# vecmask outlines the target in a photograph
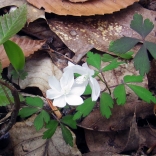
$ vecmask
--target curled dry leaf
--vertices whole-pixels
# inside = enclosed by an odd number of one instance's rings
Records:
[[[53,156],[51,155],[56,156],[81,156],[81,154],[77,147],[75,143],[75,135],[72,133],[74,140],[74,146],[72,147],[66,144],[62,136],[61,128],[59,126],[57,129],[52,138],[50,139],[44,140],[46,139],[42,139],[43,133],[43,132],[47,130],[43,128],[43,129],[37,132],[33,125],[33,123],[35,116],[32,116],[32,117],[22,122],[17,122],[10,131],[10,133],[13,149],[14,147],[14,155],[19,156],[27,155],[32,156],[48,156],[46,155]]]
[[[28,2],[39,9],[43,7],[44,8],[46,12],[52,12],[59,15],[72,15],[79,16],[83,15],[87,16],[92,15],[97,15],[103,14],[101,15],[108,13],[112,13],[133,4],[134,2],[138,2],[139,0],[118,0],[96,0],[88,1],[84,3],[71,3],[70,1],[64,0],[55,0],[57,1],[51,0],[27,0]]]
[[[108,132],[124,130],[129,128],[130,127],[134,112],[135,112],[135,106],[136,108],[136,117],[139,118],[139,117],[143,119],[147,117],[145,116],[152,115],[153,113],[153,104],[148,104],[142,101],[132,101],[134,102],[129,102],[127,103],[123,106],[114,105],[114,107],[112,110],[112,116],[108,119],[102,116],[99,110],[100,109],[95,109],[78,125],[86,129],[90,130],[94,130],[104,132]]]
[[[60,78],[62,74],[61,70],[53,64],[51,60],[47,55],[43,55],[40,53],[36,53],[36,55],[32,56],[34,57],[26,61],[25,70],[27,73],[28,71],[28,76],[23,80],[19,80],[19,85],[21,89],[25,89],[27,87],[38,87],[43,93],[47,92],[45,91],[51,88],[50,87],[48,83],[48,78],[53,75],[56,76],[57,79],[61,79]],[[13,82],[17,84],[18,84],[18,80],[14,80],[13,78]],[[9,71],[11,74],[11,69],[13,68],[10,68]]]
[[[77,3],[78,2],[82,2],[91,1],[89,0],[68,0],[71,2]]]
[[[20,37],[16,35],[17,36],[15,36],[10,39],[20,46],[24,53],[25,57],[27,57],[32,54],[36,51],[40,49],[45,42],[44,40],[33,40],[27,37]],[[8,58],[2,45],[0,47],[0,60],[2,64],[2,66],[3,68],[9,66],[10,62]]]
[[[14,1],[10,0],[5,1],[7,0],[1,0],[0,4],[0,8],[2,8],[8,6],[16,6],[18,7],[22,5],[27,3],[27,21],[28,23],[32,22],[37,19],[40,18],[44,18],[45,20],[45,14],[44,10],[38,9],[37,8],[33,6],[26,2],[28,1],[24,0],[12,0]]]
[[[152,11],[142,8],[139,4],[135,4],[135,5],[129,7],[120,11],[120,12],[113,13],[112,15],[97,16],[85,17],[71,17],[73,16],[67,17],[59,16],[55,18],[48,19],[48,22],[50,27],[52,31],[56,33],[67,46],[67,47],[75,53],[81,53],[82,49],[88,45],[92,45],[91,50],[93,46],[95,48],[98,50],[105,52],[109,52],[108,49],[110,42],[114,40],[118,39],[124,36],[140,38],[140,36],[130,28],[130,23],[133,18],[134,13],[136,13],[136,9],[139,14],[141,14],[145,18],[149,18],[154,24],[155,22],[156,12]],[[148,35],[146,39],[152,42],[156,42],[155,31],[156,33],[156,27],[155,27],[152,32]],[[139,48],[138,46],[134,51],[138,50]]]

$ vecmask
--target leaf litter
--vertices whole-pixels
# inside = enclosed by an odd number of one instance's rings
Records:
[[[30,39],[28,46],[29,48],[23,51],[28,51],[26,57],[28,56],[26,67],[29,76],[23,81],[13,81],[22,88],[33,86],[37,87],[44,93],[48,88],[47,77],[54,74],[59,79],[61,75],[61,70],[63,69],[61,59],[60,55],[51,55],[57,59],[57,66],[55,66],[47,55],[43,55],[43,51],[38,52],[33,57],[29,55],[40,49],[44,45],[46,40],[50,37],[49,32],[54,38],[55,45],[51,48],[57,51],[66,45],[67,53],[62,50],[64,55],[69,53],[70,60],[73,56],[73,60],[80,61],[87,51],[91,50],[93,47],[100,51],[108,53],[108,46],[111,41],[119,38],[122,36],[132,36],[140,38],[129,27],[133,14],[136,10],[146,18],[149,18],[153,23],[155,20],[155,12],[143,9],[142,7],[136,4],[112,15],[83,17],[74,17],[74,23],[73,21],[73,17],[69,17],[55,16],[55,18],[48,18],[47,20],[52,32],[47,27],[48,33],[44,34],[43,27],[37,32],[41,32],[38,36],[35,31],[37,27],[33,29],[32,23],[22,31],[29,32],[29,35],[34,34],[37,38],[43,40],[35,40],[36,44]],[[112,115],[110,119],[107,119],[101,116],[97,104],[96,108],[78,125],[85,129],[86,141],[90,151],[99,153],[98,152],[102,151],[102,154],[109,152],[118,153],[131,150],[137,150],[143,147],[143,145],[149,148],[155,143],[154,141],[155,133],[151,128],[147,127],[139,128],[136,124],[136,119],[140,119],[146,120],[148,115],[153,115],[153,104],[149,105],[143,102],[138,100],[136,96],[132,93],[128,91],[129,97],[125,106],[115,106],[112,111]],[[46,141],[41,139],[42,131],[38,133],[32,126],[28,126],[25,122],[19,122],[14,126],[10,133],[15,146],[14,151],[15,155],[22,154],[20,155],[26,154],[27,155],[36,154],[39,146],[39,153],[46,152],[44,144],[53,149],[54,146],[57,147],[56,145],[52,144],[50,140]],[[129,64],[129,68],[122,66],[112,72],[107,72],[106,77],[111,85],[119,83],[124,72],[130,73],[134,73],[134,68],[130,62]],[[147,39],[154,42],[155,42],[155,28]],[[145,79],[143,85],[147,88],[147,79]],[[19,45],[26,44],[20,40]],[[75,153],[81,155],[77,148]],[[101,91],[106,87],[101,85]],[[22,139],[19,137],[23,136],[18,134],[25,134]],[[59,135],[54,141],[63,136]],[[73,154],[70,149],[68,155]],[[56,155],[60,155],[60,151],[57,151]],[[8,62],[3,67],[7,67],[9,63]],[[59,44],[57,42],[58,40],[58,36],[60,37]],[[55,133],[61,133],[58,129]],[[28,134],[33,136],[26,138]],[[66,146],[62,149],[66,152]],[[31,48],[38,46],[35,50]],[[37,135],[35,139],[33,134]],[[86,61],[84,57],[82,61]],[[66,59],[65,65],[67,65],[67,61]],[[29,20],[34,22],[34,19]],[[140,47],[138,46],[134,51]],[[71,51],[75,53],[75,57],[74,55]],[[62,144],[62,141],[58,142]],[[56,150],[55,147],[53,152]]]

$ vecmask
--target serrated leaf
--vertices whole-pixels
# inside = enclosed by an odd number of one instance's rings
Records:
[[[131,51],[128,52],[124,54],[119,55],[119,57],[126,59],[130,59],[134,57],[131,56],[135,53]]]
[[[77,128],[77,124],[75,120],[73,120],[73,115],[66,115],[68,116],[64,116],[61,120],[61,122],[67,125],[73,129],[76,129]]]
[[[21,118],[23,118],[31,116],[31,115],[36,113],[38,110],[37,108],[29,107],[25,107],[20,110],[18,116],[19,114]]]
[[[34,125],[37,131],[38,130],[40,130],[43,126],[45,121],[45,123],[48,123],[50,121],[50,117],[48,113],[44,110],[42,110],[37,116],[34,121]]]
[[[17,44],[10,40],[9,40],[4,43],[3,44],[5,51],[12,65],[15,69],[16,71],[21,70],[23,70],[25,63],[25,58],[22,50]]]
[[[119,85],[115,88],[113,92],[114,98],[116,98],[117,104],[120,105],[124,105],[126,102],[126,95],[125,86],[122,84]]]
[[[134,13],[133,20],[131,22],[130,27],[138,33],[144,38],[151,32],[154,27],[154,25],[149,19],[145,19],[143,23],[143,19],[142,15],[136,13],[135,15]]]
[[[34,106],[34,107],[38,107],[42,108],[44,103],[43,104],[43,100],[41,98],[37,97],[26,97],[25,101],[27,105]]]
[[[105,72],[106,71],[112,70],[116,68],[121,64],[126,63],[124,62],[117,62],[117,59],[115,59],[108,65],[106,66],[101,70]]]
[[[100,70],[101,64],[101,56],[99,54],[95,54],[92,52],[88,52],[87,55],[87,60],[86,60],[89,65],[91,65]]]
[[[135,82],[142,82],[143,80],[143,76],[139,75],[128,75],[124,76],[123,80],[124,78],[124,83]]]
[[[73,120],[77,120],[78,119],[82,116],[84,117],[88,115],[92,110],[94,107],[95,103],[96,102],[91,100],[93,99],[89,98],[85,100],[84,99],[84,103],[76,108],[76,110],[79,112],[75,113],[75,114],[73,118]]]
[[[11,91],[6,87],[2,85],[0,85],[0,106],[6,106],[6,105],[10,104],[9,100],[8,100],[7,95],[8,95],[9,98],[9,97],[12,103],[14,103],[14,99],[13,96],[12,96]],[[6,91],[7,95],[5,94]],[[3,89],[5,89],[3,90]],[[4,91],[5,90],[5,91]]]
[[[45,127],[49,129],[43,133],[43,137],[41,138],[45,139],[48,139],[52,137],[55,132],[58,125],[58,122],[56,120],[52,120],[46,125],[47,126]]]
[[[13,12],[10,13],[0,17],[0,44],[3,44],[5,42],[18,32],[23,28],[26,22],[27,16],[27,10],[26,5],[24,5],[20,7]]]
[[[146,48],[144,44],[142,46],[136,55],[134,59],[134,65],[136,70],[139,70],[140,75],[143,76],[146,74],[144,73],[148,73],[150,69],[150,65],[148,56]]]
[[[111,114],[112,114],[110,108],[114,108],[113,107],[114,102],[111,96],[109,95],[111,94],[106,93],[102,93],[100,100],[100,110],[101,114],[107,118],[107,119],[110,118]]]
[[[140,40],[135,38],[127,37],[123,37],[119,39],[118,39],[110,44],[109,47],[109,51],[116,53],[121,54],[125,53],[132,49]]]
[[[108,54],[103,54],[102,58],[101,58],[103,62],[109,62],[115,59],[114,57]]]
[[[87,86],[84,93],[82,94],[85,95],[90,95],[92,92],[90,85],[87,85]]]
[[[130,84],[127,84],[128,87],[133,90],[136,95],[144,101],[148,103],[150,103],[152,100],[154,103],[155,99],[154,101],[154,96],[152,96],[152,93],[148,90],[145,88],[141,86],[134,85]]]
[[[147,42],[147,40],[144,44],[146,45],[146,47],[150,53],[153,57],[154,58],[156,59],[156,44],[151,42]]]
[[[73,139],[72,134],[68,128],[67,128],[62,124],[60,124],[62,132],[63,137],[66,143],[67,144],[69,144],[72,148],[73,146]]]

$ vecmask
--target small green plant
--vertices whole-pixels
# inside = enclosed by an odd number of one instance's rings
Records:
[[[127,52],[133,48],[138,42],[142,42],[143,43],[137,54],[135,55],[134,60],[134,65],[136,69],[137,71],[138,69],[141,76],[142,74],[142,76],[149,72],[150,68],[150,64],[147,51],[148,52],[154,57],[152,58],[156,58],[156,54],[155,50],[156,48],[156,44],[151,42],[146,41],[146,36],[151,32],[154,27],[154,24],[148,19],[143,20],[143,19],[142,15],[136,13],[135,15],[134,13],[133,19],[131,22],[130,27],[135,31],[141,36],[141,39],[139,39],[128,37],[123,37],[117,40],[112,42],[109,47],[109,51],[113,52],[119,55],[121,55]]]

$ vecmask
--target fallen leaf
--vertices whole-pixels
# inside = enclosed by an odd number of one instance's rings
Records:
[[[45,18],[45,14],[44,10],[38,9],[37,8],[33,6],[26,2],[28,1],[24,0],[17,0],[11,1],[13,0],[6,0],[8,1],[4,0],[1,0],[0,7],[1,8],[8,6],[16,6],[18,7],[22,5],[27,3],[27,13],[28,11],[27,16],[27,21],[28,23],[32,22],[37,19],[40,18],[46,19]]]
[[[43,129],[37,132],[33,125],[33,120],[34,122],[35,115],[30,118],[22,122],[18,122],[14,125],[10,131],[10,135],[12,143],[12,145],[14,149],[14,155],[19,156],[23,155],[34,156],[58,156],[81,156],[81,154],[77,147],[75,143],[75,135],[72,133],[74,140],[74,146],[72,147],[66,144],[62,136],[61,128],[59,126],[51,139],[46,139],[48,140],[42,139],[43,133],[43,132],[47,130],[43,128]]]
[[[66,16],[68,17],[61,16],[57,16],[53,18],[48,19],[49,27],[50,25],[51,30],[57,34],[69,49],[73,51],[75,53],[82,53],[82,48],[91,45],[90,48],[85,50],[91,50],[93,46],[96,49],[100,51],[109,53],[108,48],[111,41],[118,39],[124,36],[140,38],[140,36],[130,28],[130,23],[133,18],[134,13],[138,12],[140,15],[141,13],[144,18],[149,18],[154,24],[155,22],[156,12],[145,9],[141,6],[138,3],[127,8],[120,11],[121,12],[116,12],[111,15],[97,16],[84,17],[80,17]],[[156,33],[156,26],[151,33],[147,36],[146,40],[153,42],[156,42],[155,31]],[[136,52],[139,48],[139,46],[134,49],[132,49]]]
[[[19,85],[21,89],[25,89],[27,87],[38,87],[43,93],[47,92],[45,91],[51,88],[50,87],[48,83],[48,78],[53,75],[56,76],[57,79],[61,79],[60,78],[62,74],[61,70],[54,65],[51,60],[48,56],[39,52],[38,55],[36,52],[36,55],[32,56],[32,58],[26,61],[25,69],[24,69],[27,73],[28,71],[28,76],[23,80],[19,80]],[[18,84],[18,80],[13,80],[14,83]],[[10,66],[9,73],[11,73],[12,68]]]
[[[133,4],[134,2],[138,2],[138,0],[123,0],[125,1],[117,0],[99,0],[89,1],[82,3],[72,3],[68,1],[64,0],[50,1],[52,0],[27,0],[28,2],[39,9],[43,7],[44,8],[46,12],[52,12],[59,15],[73,15],[78,16],[85,15],[85,16],[101,14],[112,13]]]
[[[34,53],[34,52],[38,50],[42,47],[45,42],[44,40],[33,40],[27,37],[20,37],[16,35],[17,36],[11,37],[13,38],[9,39],[13,41],[20,46],[24,53],[25,57],[27,57]],[[3,69],[4,67],[8,67],[10,63],[10,62],[2,45],[0,47],[0,60],[2,64]]]

